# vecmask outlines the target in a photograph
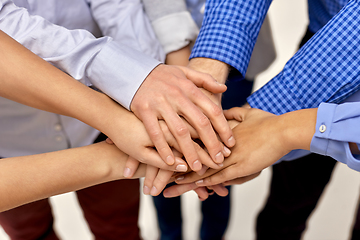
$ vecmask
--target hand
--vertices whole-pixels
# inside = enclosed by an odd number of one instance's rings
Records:
[[[131,108],[137,117],[142,120],[149,135],[160,155],[165,162],[169,164],[174,164],[174,156],[161,131],[158,120],[163,119],[168,126],[171,132],[177,141],[186,160],[192,170],[197,171],[201,169],[202,165],[199,160],[199,157],[193,144],[188,129],[183,122],[180,116],[184,117],[196,130],[214,162],[221,163],[224,158],[224,149],[217,137],[215,131],[218,133],[221,139],[227,146],[231,147],[235,144],[230,127],[226,124],[226,120],[220,108],[204,95],[198,87],[203,87],[208,90],[215,93],[226,91],[226,86],[219,84],[207,74],[202,74],[184,67],[179,67],[160,65],[153,70],[153,71],[147,78],[136,94],[131,104]]]
[[[186,192],[193,190],[196,192],[200,200],[203,201],[207,199],[209,195],[215,194],[214,193],[214,192],[220,196],[224,196],[223,197],[228,195],[228,191],[223,184],[213,185],[214,186],[200,187],[198,186],[194,183],[189,183],[187,184],[181,184],[172,186],[164,190],[163,195],[167,198],[176,197],[181,195]]]
[[[315,130],[316,114],[316,109],[306,109],[284,114],[279,116],[257,109],[234,108],[224,112],[227,119],[235,119],[241,122],[233,130],[237,143],[232,150],[232,154],[224,162],[224,167],[220,170],[209,169],[205,175],[210,177],[202,179],[192,173],[178,178],[177,183],[188,183],[195,182],[199,186],[207,186],[226,182],[240,177],[253,176],[267,167],[273,164],[283,156],[295,149],[309,149],[311,140]]]
[[[118,111],[113,111],[112,114],[116,113],[117,115],[111,117],[111,124],[108,125],[109,127],[107,135],[110,137],[105,141],[109,144],[115,144],[120,149],[129,155],[129,159],[126,163],[124,171],[124,177],[130,178],[134,175],[139,165],[139,161],[165,170],[169,170],[179,172],[185,172],[189,169],[187,163],[179,157],[175,157],[175,164],[171,165],[166,164],[155,149],[153,144],[142,122],[132,113],[118,105],[117,104]],[[161,125],[167,141],[173,147],[179,149],[176,141],[171,134],[163,122]],[[190,129],[190,133],[196,137],[196,132],[192,129]],[[216,168],[219,166],[214,164]]]

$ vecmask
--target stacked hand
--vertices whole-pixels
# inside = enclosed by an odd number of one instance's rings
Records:
[[[202,176],[192,173],[177,176],[176,181],[179,185],[172,186],[164,191],[164,197],[173,197],[178,196],[187,191],[221,184],[223,186],[235,184],[241,184],[250,180],[258,176],[263,169],[273,164],[292,150],[297,149],[309,149],[312,136],[313,136],[315,127],[316,109],[306,109],[293,112],[278,116],[272,114],[258,109],[238,108],[234,108],[224,112],[227,119],[235,119],[240,122],[233,130],[237,143],[232,149],[232,154],[225,160],[222,169],[210,169]],[[213,188],[217,192],[218,188]],[[200,198],[204,198],[203,194]],[[220,192],[220,195],[224,193]]]

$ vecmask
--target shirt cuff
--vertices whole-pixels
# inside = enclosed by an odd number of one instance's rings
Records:
[[[155,67],[162,63],[138,51],[124,45],[121,45],[114,41],[110,41],[104,46],[87,68],[86,73],[91,83],[100,90],[129,110],[133,98],[139,88],[145,79]]]
[[[335,104],[325,103],[321,103],[318,108],[317,114],[317,118],[315,130],[315,133],[312,139],[310,147],[310,151],[316,153],[323,155],[329,155],[328,151],[330,142],[329,137],[330,137],[331,129],[335,112],[337,105]]]
[[[174,13],[158,19],[153,21],[152,24],[155,32],[166,54],[180,49],[186,46],[195,41],[198,34],[199,30],[196,24],[192,18],[189,12],[185,11],[187,12]]]

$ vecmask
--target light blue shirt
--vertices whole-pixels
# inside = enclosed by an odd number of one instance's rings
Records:
[[[360,92],[358,92],[341,104],[325,103],[320,104],[317,114],[316,131],[312,140],[310,150],[315,153],[329,156],[347,165],[351,168],[357,171],[360,171],[360,155],[352,154],[348,143],[351,142],[356,143],[359,148],[360,144]]]
[[[164,58],[163,51],[152,30],[150,23],[143,11],[140,1],[134,0],[119,0],[115,1],[97,0],[93,1],[83,0],[0,0],[0,29],[38,55],[83,83],[89,85],[94,85],[123,105],[128,108],[136,91],[146,77]],[[35,109],[0,97],[0,157],[10,157],[34,154],[53,151],[82,146],[92,143],[100,132],[75,119]],[[99,37],[103,34],[109,36]]]
[[[360,171],[360,156],[352,154],[349,146],[349,142],[355,143],[360,147],[360,130],[359,126],[360,120],[360,90],[340,104],[328,103],[321,103],[318,108],[315,132],[310,145],[310,151],[304,150],[296,150],[292,151],[280,159],[278,162],[294,160],[309,154],[312,152],[331,157],[338,161],[348,165],[351,168],[357,171]]]

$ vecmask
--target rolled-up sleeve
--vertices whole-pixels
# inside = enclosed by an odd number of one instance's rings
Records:
[[[198,34],[199,30],[196,24],[191,15],[187,10],[185,0],[142,0],[145,8],[145,11],[148,15],[150,19],[155,32],[160,42],[163,47],[166,54],[180,49],[186,46],[195,41]]]
[[[357,171],[360,171],[360,156],[351,153],[349,145],[349,141],[355,143],[359,146],[360,142],[360,130],[359,126],[360,120],[360,102],[354,102],[350,103],[337,104],[325,103],[321,103],[318,109],[315,133],[311,141],[310,151],[316,153],[333,157],[335,159],[347,165],[351,168]]]

